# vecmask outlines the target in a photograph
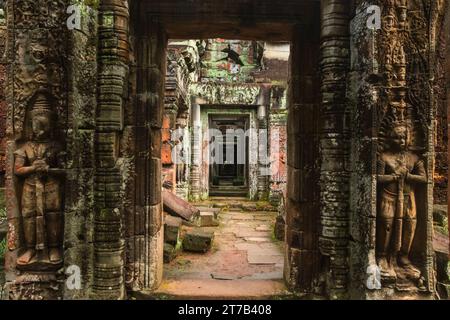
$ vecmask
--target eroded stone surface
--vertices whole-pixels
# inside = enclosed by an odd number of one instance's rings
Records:
[[[242,279],[265,280],[277,280],[282,279],[282,274],[284,261],[282,243],[272,238],[271,233],[266,230],[262,231],[256,231],[262,225],[261,221],[253,219],[242,220],[242,215],[248,215],[250,219],[255,215],[265,215],[268,221],[263,223],[264,229],[273,226],[276,216],[275,212],[256,213],[250,212],[246,213],[229,211],[222,211],[219,216],[220,226],[215,228],[207,228],[215,233],[213,249],[205,254],[195,254],[187,252],[183,252],[165,268],[168,279],[176,281],[183,281],[187,279],[202,279],[221,278],[235,280]],[[247,232],[258,233],[257,241],[248,241],[249,238],[236,236],[245,229]]]
[[[197,228],[184,233],[183,242],[183,250],[195,252],[207,252],[211,248],[213,241],[214,237],[214,233],[210,232]]]

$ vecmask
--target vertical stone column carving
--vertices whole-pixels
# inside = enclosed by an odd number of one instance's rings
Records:
[[[447,115],[448,128],[450,128],[450,32],[445,32],[446,37],[445,42],[446,43],[445,54],[445,69],[446,91]],[[446,1],[447,8],[444,12],[445,15],[443,27],[443,32],[450,29],[450,1]],[[447,146],[448,152],[448,163],[450,163],[450,134],[448,137],[448,142]],[[448,199],[447,202],[448,208],[450,205],[450,193],[448,190],[449,187],[447,183],[447,195]],[[449,229],[450,231],[450,214],[448,210],[447,212],[448,216],[448,221]],[[449,177],[448,181],[450,181],[450,170],[448,170]]]
[[[326,284],[328,295],[333,299],[346,297],[348,288],[348,279],[349,267],[348,263],[349,213],[349,186],[350,174],[348,166],[350,150],[348,119],[349,111],[346,98],[346,82],[350,56],[349,29],[349,1],[343,0],[323,0],[321,4],[322,8],[321,44],[322,48],[321,59],[322,81],[321,132],[321,175],[320,179],[321,191],[321,220],[320,251],[327,259],[322,262],[327,273]]]
[[[200,200],[201,196],[200,177],[200,173],[202,146],[202,134],[201,115],[200,104],[193,102],[192,105],[192,131],[191,135],[192,143],[191,149],[192,151],[191,158],[192,156],[191,163],[190,182],[191,186],[190,193],[190,198],[192,201],[196,201]]]
[[[6,104],[6,70],[7,64],[4,58],[5,56],[6,42],[7,38],[7,34],[6,21],[4,11],[4,5],[0,7],[0,72],[0,187],[3,188],[4,186],[4,179],[6,159]]]
[[[166,70],[166,55],[167,39],[164,30],[155,18],[147,15],[139,3],[132,2],[132,41],[135,61],[132,72],[134,78],[132,90],[133,101],[133,112],[132,119],[129,124],[134,161],[130,175],[134,176],[134,186],[130,186],[134,193],[134,197],[131,201],[134,205],[133,212],[127,211],[133,217],[127,217],[127,273],[126,277],[128,288],[133,290],[156,289],[162,281],[163,263],[163,219],[161,189],[161,151],[164,103],[164,86]]]
[[[267,95],[267,91],[262,91],[261,93],[262,97],[259,99],[258,104],[259,104],[257,112],[258,124],[258,131],[259,129],[258,137],[259,141],[258,146],[258,160],[259,164],[257,182],[257,200],[268,200],[269,188],[268,182],[269,180],[270,163],[269,142],[268,117],[265,103],[266,99],[265,99],[264,95]]]
[[[320,81],[318,77],[319,63],[319,35],[318,24],[314,26],[296,26],[291,47],[291,68],[288,125],[288,143],[287,172],[288,178],[286,208],[286,230],[287,260],[285,266],[285,279],[291,289],[307,292],[312,292],[318,284],[317,280],[320,268],[320,255],[318,250],[319,198],[319,189],[314,187],[319,179],[319,137],[318,133],[319,125],[319,91]]]
[[[125,297],[124,270],[124,224],[121,187],[122,183],[122,173],[118,163],[118,142],[119,134],[123,128],[123,112],[124,102],[122,98],[127,87],[127,82],[129,51],[128,35],[129,19],[128,0],[104,0],[100,2],[99,19],[99,38],[98,61],[99,65],[98,84],[98,104],[96,122],[96,134],[95,138],[96,146],[95,200],[94,235],[94,267],[93,294],[95,298],[106,299],[120,299]]]
[[[6,95],[7,103],[7,169],[6,180],[8,225],[9,223],[8,244],[6,255],[7,290],[11,299],[53,299],[60,298],[62,294],[61,276],[55,271],[62,264],[62,240],[63,228],[62,224],[64,179],[60,177],[64,172],[63,156],[59,157],[65,149],[65,130],[67,126],[67,73],[65,67],[67,59],[65,13],[67,1],[23,1],[7,1],[7,25],[8,31],[6,57],[8,62]]]

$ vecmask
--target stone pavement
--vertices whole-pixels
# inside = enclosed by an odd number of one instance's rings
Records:
[[[157,293],[179,296],[186,298],[204,298],[208,296],[218,298],[261,298],[285,294],[285,288],[283,282],[283,265],[284,261],[283,250],[283,242],[277,241],[272,234],[277,212],[259,211],[245,212],[234,205],[230,205],[235,201],[231,200],[225,205],[218,217],[220,223],[219,227],[207,227],[203,229],[214,231],[215,235],[213,246],[211,250],[205,254],[199,254],[187,252],[181,252],[175,260],[165,266],[164,275],[164,282]],[[184,231],[188,228],[183,226]]]

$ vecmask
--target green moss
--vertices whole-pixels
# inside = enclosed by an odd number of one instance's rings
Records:
[[[100,0],[74,0],[73,3],[73,4],[77,4],[85,6],[88,6],[92,8],[93,9],[98,9],[100,4]]]

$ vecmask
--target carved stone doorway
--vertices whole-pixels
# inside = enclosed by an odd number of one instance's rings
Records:
[[[153,152],[152,159],[142,158],[143,163],[149,164],[136,166],[137,177],[148,180],[143,184],[138,182],[136,186],[148,184],[142,199],[147,199],[140,206],[156,205],[160,203],[159,191],[161,187],[159,179],[154,173],[160,172],[159,153],[160,155],[159,135],[161,124],[163,87],[165,68],[166,47],[168,39],[204,39],[217,37],[235,39],[290,41],[291,45],[289,113],[288,120],[288,188],[287,195],[286,260],[284,276],[287,284],[292,289],[310,290],[319,270],[318,230],[319,220],[319,148],[320,140],[319,131],[320,79],[319,75],[320,29],[320,5],[318,1],[301,1],[289,3],[285,6],[269,7],[283,11],[276,14],[265,10],[265,6],[244,8],[239,5],[229,5],[216,0],[209,9],[187,6],[184,2],[176,1],[177,11],[170,5],[166,7],[155,1],[133,2],[130,11],[132,45],[135,64],[130,73],[136,85],[136,92],[130,92],[139,103],[133,117],[149,125],[150,129],[142,127],[141,135],[150,137]],[[148,278],[152,281],[143,285],[143,289],[155,289],[162,281],[162,248],[156,244],[149,247],[151,268],[145,267],[139,269],[149,270]],[[251,24],[243,23],[242,12],[252,12]],[[141,277],[130,261],[130,278],[137,278]],[[145,150],[142,144],[142,152],[136,150],[137,160]],[[132,244],[129,250],[136,252],[137,246]],[[232,8],[232,12],[225,14],[225,7]],[[142,96],[152,97],[145,101],[140,101]],[[145,244],[153,241],[150,239],[142,239]],[[153,203],[148,203],[148,199],[155,199]],[[161,239],[154,241],[161,243]],[[176,15],[172,12],[182,13]]]
[[[226,116],[210,115],[209,120],[209,128],[220,131],[222,136],[216,146],[221,155],[216,160],[216,154],[211,154],[209,180],[209,196],[242,196],[246,197],[248,193],[248,148],[249,141],[245,134],[248,129],[248,117],[236,116]],[[234,141],[227,141],[226,135],[228,130],[244,132],[244,136],[234,136]]]

